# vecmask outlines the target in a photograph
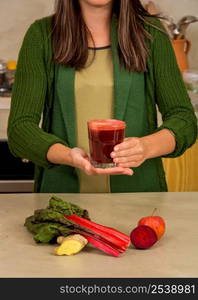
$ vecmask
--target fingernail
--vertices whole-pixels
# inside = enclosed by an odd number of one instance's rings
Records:
[[[128,171],[127,173],[126,171],[126,175],[132,176],[133,174],[133,172],[132,171]]]
[[[119,149],[116,145],[114,148],[114,151],[118,151]]]
[[[115,157],[115,153],[113,151],[110,155],[112,158]]]

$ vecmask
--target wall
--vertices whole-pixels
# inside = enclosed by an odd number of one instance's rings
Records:
[[[153,0],[153,1],[160,12],[166,15],[172,16],[176,23],[177,22],[178,22],[181,17],[188,15],[192,15],[198,17],[198,0]],[[192,45],[189,55],[189,64],[190,68],[197,68],[198,70],[198,22],[190,24],[190,25],[187,30],[187,38],[191,41]],[[142,3],[146,3],[149,1],[145,0],[142,0]]]
[[[48,15],[53,12],[54,0],[0,0],[0,59],[4,59],[6,60],[13,59],[17,59],[18,52],[20,48],[23,37],[28,27],[34,20],[42,17]],[[163,11],[163,13],[170,15],[177,21],[185,15],[194,15],[198,16],[198,0],[153,0],[157,5],[160,11]],[[190,67],[198,69],[198,22],[190,25],[188,29],[187,35],[192,43],[192,47],[189,55],[189,59]],[[142,0],[143,4],[147,2],[147,0]]]
[[[0,0],[0,59],[10,60],[17,59],[18,54],[22,41],[24,35],[29,25],[37,19],[41,18],[50,14],[53,12],[54,0]]]

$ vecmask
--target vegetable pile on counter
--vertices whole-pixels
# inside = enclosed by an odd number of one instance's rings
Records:
[[[38,243],[56,243],[61,244],[55,250],[55,254],[60,255],[74,255],[80,251],[89,243],[108,254],[118,257],[127,250],[130,244],[130,237],[123,233],[115,229],[98,224],[91,221],[89,215],[88,211],[72,203],[63,200],[57,197],[53,196],[49,201],[48,207],[44,209],[35,210],[34,215],[27,218],[26,219],[24,224],[30,232],[34,233],[34,240]]]

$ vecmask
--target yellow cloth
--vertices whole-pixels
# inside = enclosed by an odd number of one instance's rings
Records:
[[[113,68],[111,52],[111,48],[96,48],[96,55],[93,61],[92,60],[94,51],[89,48],[89,55],[87,63],[87,67],[80,71],[77,71],[75,77],[75,97],[77,138],[77,146],[83,149],[89,154],[88,132],[87,127],[87,121],[95,119],[107,119],[112,118],[113,104]],[[79,170],[80,186],[80,192],[83,193],[103,193],[110,192],[110,187],[109,176],[105,175],[97,176],[90,176]]]
[[[190,148],[182,155],[176,158],[164,158],[163,161],[168,187],[168,191],[171,192],[181,192],[198,191],[198,139],[195,144]]]

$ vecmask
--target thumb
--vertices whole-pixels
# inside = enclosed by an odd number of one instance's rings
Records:
[[[91,175],[93,174],[93,170],[92,172],[93,167],[90,162],[89,160],[85,159],[83,159],[82,162],[82,169],[86,174]]]

